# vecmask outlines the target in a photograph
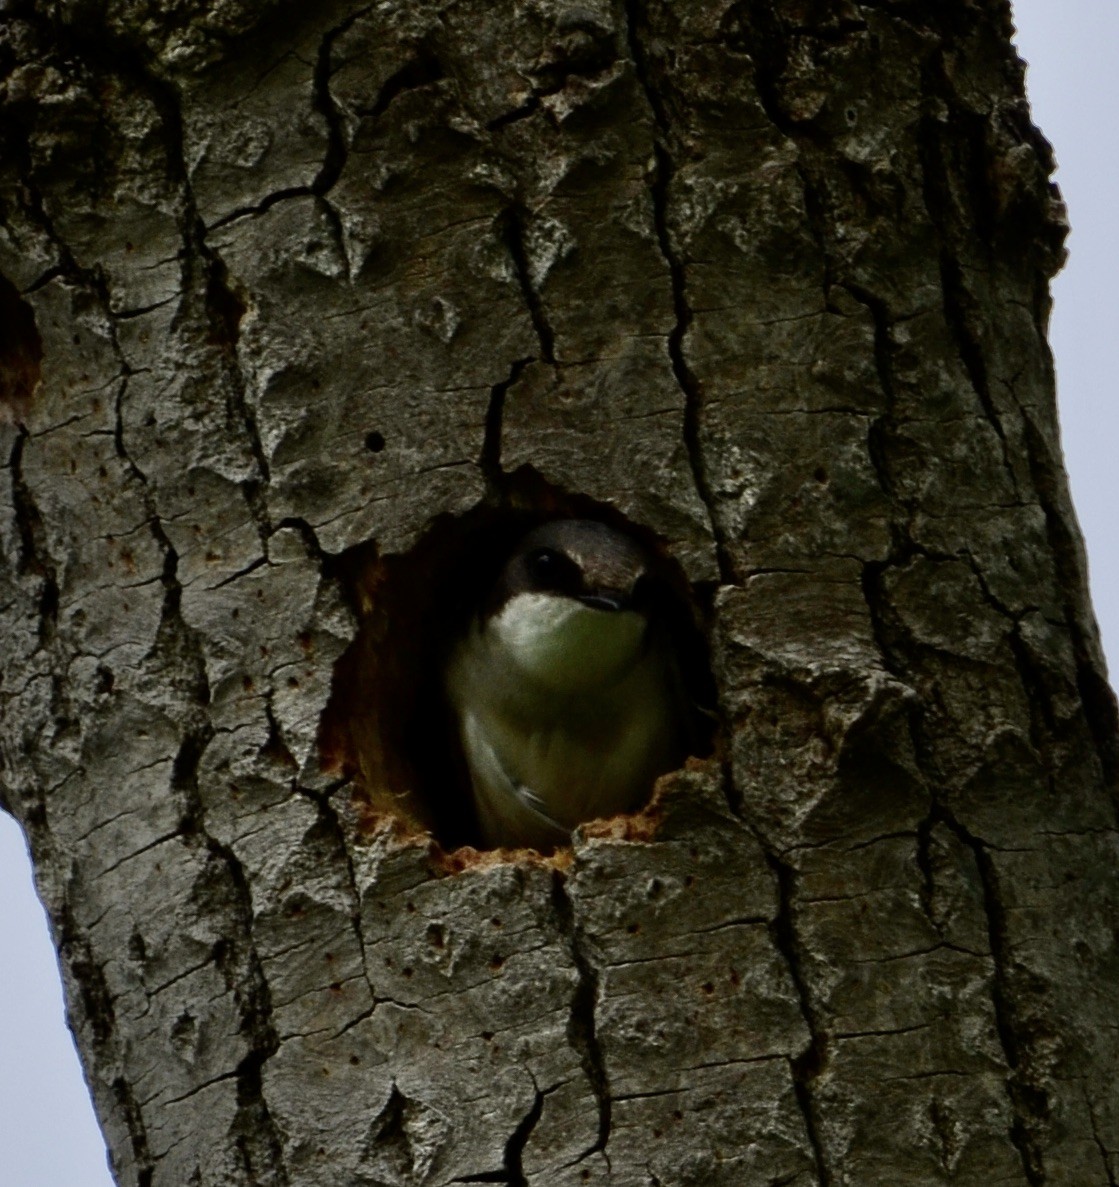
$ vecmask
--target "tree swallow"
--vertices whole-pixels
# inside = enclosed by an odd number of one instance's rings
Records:
[[[483,841],[489,846],[551,848],[568,842],[571,830],[581,822],[637,809],[649,792],[656,777],[680,764],[685,754],[687,730],[681,687],[654,558],[632,538],[596,520],[568,519],[541,524],[526,535],[505,564],[492,591],[450,653],[443,681],[456,721]]]

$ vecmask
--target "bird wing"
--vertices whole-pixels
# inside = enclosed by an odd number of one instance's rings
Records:
[[[461,717],[461,736],[468,763],[480,824],[486,840],[492,844],[508,843],[510,837],[516,838],[518,843],[544,848],[568,842],[571,830],[557,821],[544,810],[544,802],[529,788],[509,775],[496,749],[487,736],[484,725],[476,715],[468,711]]]

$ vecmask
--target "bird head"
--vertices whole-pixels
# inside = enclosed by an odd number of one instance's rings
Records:
[[[649,555],[633,538],[598,521],[568,518],[540,525],[526,535],[506,562],[483,617],[482,629],[523,673],[557,692],[576,692],[611,685],[621,678],[643,654],[648,630],[652,582]]]

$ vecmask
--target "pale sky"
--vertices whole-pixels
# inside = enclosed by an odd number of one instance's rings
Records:
[[[1113,670],[1119,667],[1119,549],[1113,517],[1119,492],[1119,469],[1113,456],[1119,424],[1109,373],[1116,352],[1115,277],[1119,272],[1119,142],[1113,113],[1119,108],[1119,74],[1114,66],[1119,37],[1119,5],[1112,0],[1014,0],[1019,50],[1030,65],[1028,84],[1035,120],[1055,146],[1060,169],[1058,175],[1071,217],[1070,261],[1055,284],[1051,343],[1056,357],[1064,449],[1078,515],[1087,540],[1095,607]],[[58,972],[42,909],[34,895],[22,837],[13,821],[0,812],[0,1177],[5,1187],[112,1187],[104,1150],[64,1018]]]

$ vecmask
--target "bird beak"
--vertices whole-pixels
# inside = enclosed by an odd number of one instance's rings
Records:
[[[607,611],[619,611],[628,608],[628,599],[615,592],[599,591],[579,596],[579,601],[583,604],[592,608]]]

